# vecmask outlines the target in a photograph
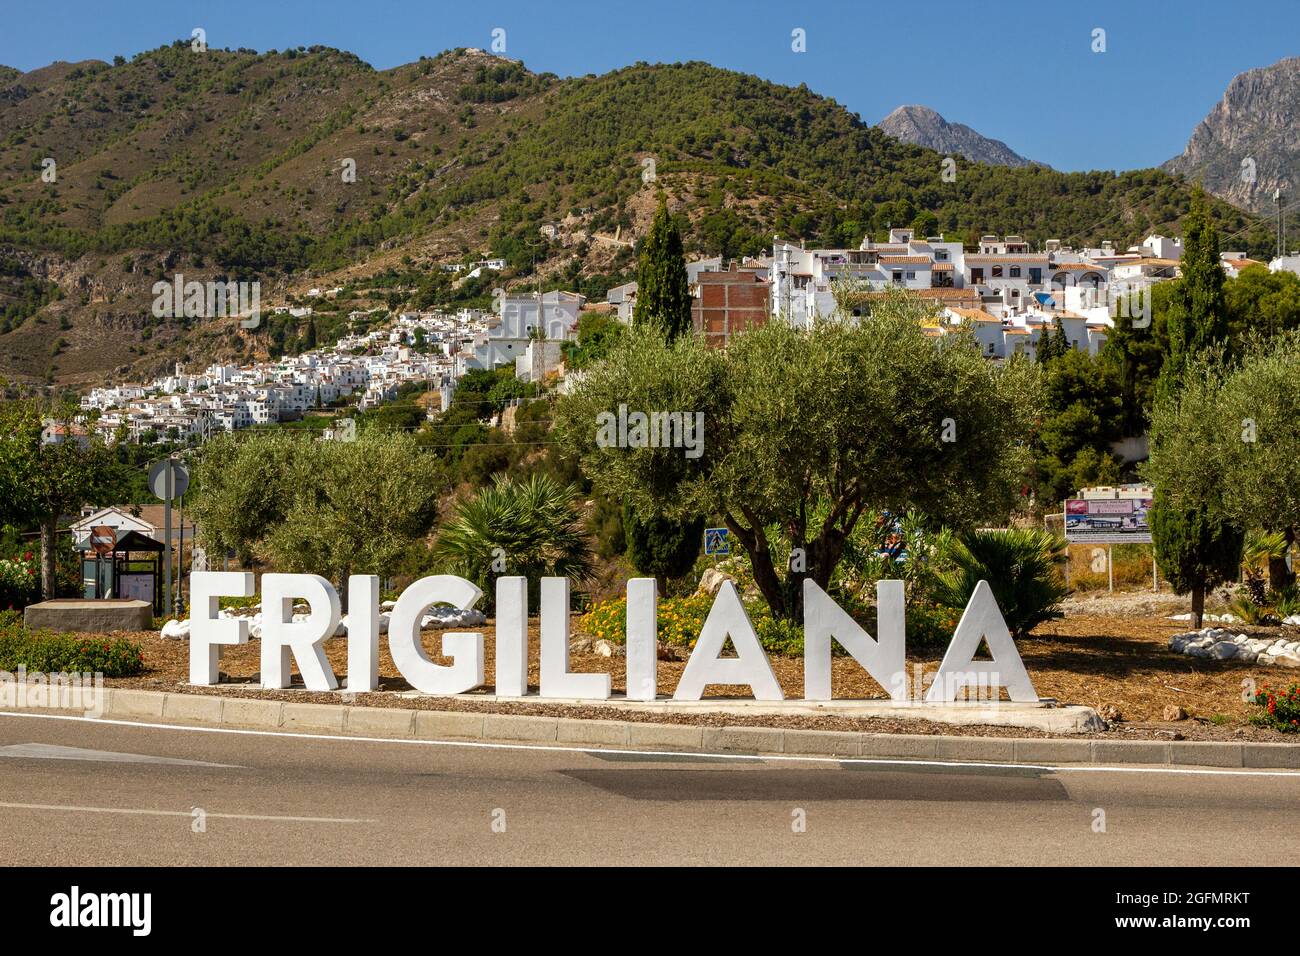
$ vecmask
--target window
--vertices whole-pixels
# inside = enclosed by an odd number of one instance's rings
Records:
[[[1042,280],[1042,268],[1032,267],[1029,270],[1029,280],[1031,284],[1041,284]]]
[[[894,270],[892,273],[892,281],[896,284],[902,284],[903,278],[903,274],[901,270]]]
[[[913,280],[917,277],[915,271],[907,271],[906,274],[906,280]]]
[[[991,278],[1001,278],[1003,275],[1003,267],[1000,265],[994,265],[991,269]]]
[[[973,284],[981,284],[984,280],[984,272],[983,268],[972,268],[971,273],[971,280]]]
[[[1009,274],[1011,278],[1021,278],[1021,267],[1017,265],[1012,265],[1009,270]]]
[[[947,262],[949,257],[948,255],[948,251],[944,249],[939,249],[935,251],[935,261],[943,262]]]

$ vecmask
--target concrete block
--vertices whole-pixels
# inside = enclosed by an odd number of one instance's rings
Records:
[[[1014,738],[993,738],[950,736],[940,736],[935,738],[935,757],[941,760],[963,760],[1008,763],[1014,762]]]
[[[408,738],[414,735],[416,711],[390,708],[347,707],[345,727],[348,733],[363,736],[396,737]]]
[[[1103,764],[1122,763],[1145,764],[1169,764],[1170,743],[1159,741],[1096,740],[1092,742],[1094,763]]]
[[[773,728],[739,727],[706,727],[702,728],[702,747],[708,752],[763,753],[780,754],[783,750],[783,731]]]
[[[1039,764],[1076,763],[1089,763],[1092,759],[1092,749],[1091,742],[1086,740],[1046,739],[1024,738],[1014,740],[1014,758],[1016,763]]]
[[[164,696],[163,713],[164,718],[198,722],[215,725],[222,723],[222,698],[196,695],[171,693]]]
[[[860,755],[864,757],[881,758],[935,759],[936,747],[937,736],[918,735],[860,734]]]
[[[559,718],[557,728],[559,742],[620,747],[629,745],[628,723],[618,720],[592,720]]]
[[[1300,745],[1265,743],[1243,743],[1243,767],[1248,768],[1271,768],[1300,769]]]
[[[268,729],[281,727],[283,702],[272,700],[226,698],[222,714],[222,724]]]
[[[658,749],[692,750],[699,751],[703,746],[703,730],[702,726],[644,723],[635,722],[629,724],[629,741],[631,746]]]
[[[484,714],[483,719],[483,735],[485,739],[520,741],[555,742],[558,737],[558,723],[556,717],[540,717],[497,714]]]
[[[130,716],[159,717],[163,716],[164,699],[167,695],[161,692],[147,691],[124,688],[114,688],[109,700],[109,708],[107,712],[112,716]]]
[[[417,738],[428,739],[460,738],[479,739],[483,737],[484,714],[470,711],[421,711],[416,712],[414,733]]]
[[[24,609],[24,624],[33,629],[47,628],[58,632],[107,633],[122,631],[148,631],[153,629],[153,607],[148,601],[121,599],[88,600],[84,599],[56,599],[29,605]]]
[[[303,730],[316,730],[337,733],[343,733],[346,707],[341,705],[300,703],[284,703],[281,727],[286,729]]]
[[[1170,744],[1171,763],[1183,766],[1193,766],[1239,768],[1243,767],[1243,747],[1241,743],[1221,742],[1179,741]]]
[[[850,756],[859,756],[861,752],[861,734],[853,732],[814,731],[810,730],[784,730],[783,735],[783,753],[791,754]]]

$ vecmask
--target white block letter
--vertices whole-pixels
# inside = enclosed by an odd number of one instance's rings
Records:
[[[926,702],[950,702],[956,700],[958,691],[963,687],[973,684],[991,689],[1006,687],[1011,700],[1017,702],[1037,702],[1038,698],[988,582],[981,580],[977,585],[963,614],[926,698]],[[974,657],[982,640],[987,643],[992,660],[975,662]]]
[[[261,684],[266,689],[285,688],[291,686],[291,662],[296,661],[308,691],[327,691],[337,688],[337,680],[320,644],[335,634],[340,620],[340,599],[329,581],[317,575],[268,573],[262,576]],[[293,621],[293,607],[296,599],[306,600],[309,607],[307,620]]]
[[[879,639],[874,640],[810,578],[804,578],[805,700],[828,700],[832,698],[831,662],[832,638],[838,641],[863,668],[896,700],[906,699],[904,582],[897,580],[881,580],[876,583]]]
[[[350,693],[372,691],[378,688],[380,578],[375,575],[351,575],[348,580],[347,675],[347,688]]]
[[[540,665],[540,694],[544,697],[563,697],[581,699],[604,700],[610,697],[611,679],[609,674],[576,674],[568,672],[570,588],[568,578],[547,577],[541,580]]]
[[[626,697],[631,700],[654,701],[657,695],[657,583],[655,578],[636,578],[628,580],[626,608]]]
[[[726,580],[719,590],[674,694],[674,700],[700,700],[707,685],[748,685],[757,700],[783,700],[783,693],[733,583]],[[727,637],[731,638],[738,655],[733,658],[719,658]]]
[[[528,682],[528,611],[527,578],[519,576],[503,577],[496,579],[496,635],[495,658],[495,691],[498,696],[523,697],[527,695]]]
[[[484,645],[482,632],[443,634],[442,653],[455,661],[451,667],[435,664],[425,656],[420,637],[421,623],[425,610],[437,603],[448,603],[462,610],[470,609],[483,594],[472,582],[453,575],[431,575],[415,581],[400,596],[392,612],[388,637],[390,652],[399,671],[412,686],[422,693],[439,695],[460,694],[484,683]]]
[[[219,619],[219,598],[223,596],[250,597],[255,593],[253,573],[249,572],[195,572],[191,575],[190,664],[190,684],[213,685],[218,684],[220,645],[227,644],[233,645],[246,643],[248,639],[248,620],[244,618]]]

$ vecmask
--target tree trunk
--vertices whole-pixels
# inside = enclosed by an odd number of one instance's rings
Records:
[[[42,596],[44,600],[50,600],[57,596],[56,536],[57,532],[57,515],[44,519],[41,523],[41,568]]]
[[[752,530],[741,526],[737,520],[730,515],[725,515],[725,523],[749,555],[756,585],[771,609],[775,617],[784,618],[788,616],[786,602],[781,580],[775,571],[770,552],[761,525]]]
[[[1203,623],[1205,596],[1205,588],[1202,586],[1198,586],[1192,589],[1192,622],[1194,631],[1202,628]]]
[[[1287,567],[1285,557],[1270,557],[1268,562],[1269,584],[1270,589],[1274,591],[1282,591],[1292,584],[1296,578],[1295,574]],[[1295,541],[1295,528],[1287,528],[1283,531],[1288,550]]]

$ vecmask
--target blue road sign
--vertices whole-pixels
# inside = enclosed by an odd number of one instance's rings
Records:
[[[729,528],[706,528],[704,535],[705,554],[710,556],[717,555],[730,555]]]

